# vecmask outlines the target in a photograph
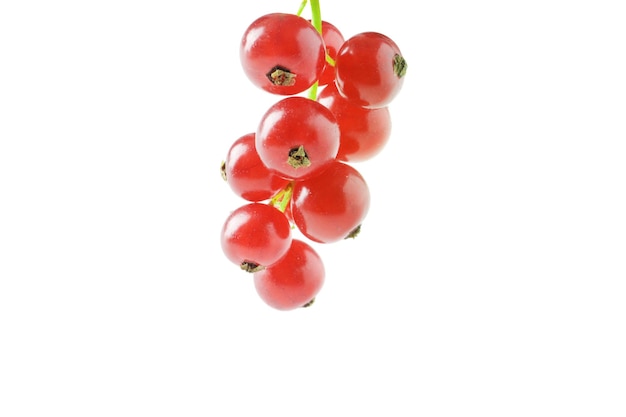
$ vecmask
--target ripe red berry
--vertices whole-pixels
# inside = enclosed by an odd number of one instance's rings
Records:
[[[271,106],[262,118],[257,130],[255,143],[258,154],[265,165],[279,175],[285,178],[293,180],[300,180],[311,177],[320,173],[335,159],[339,146],[339,127],[335,118],[331,111],[318,102],[304,97],[296,96],[285,98]]]
[[[371,158],[378,154],[387,143],[391,132],[391,119],[388,107],[384,107],[372,109],[361,107],[341,96],[334,84],[330,84],[318,95],[318,101],[329,109],[335,116],[340,128],[340,142],[337,159],[349,162],[360,162]]]
[[[305,236],[314,241],[324,243],[331,243],[349,237],[353,237],[353,232],[357,233],[369,209],[370,201],[369,189],[363,177],[354,167],[335,160],[324,172],[319,175],[309,179],[295,183],[291,203],[293,220],[298,228]]]
[[[228,184],[235,194],[249,201],[262,201],[271,198],[274,194],[287,185],[288,181],[270,171],[262,162],[259,157],[255,147],[255,133],[249,133],[237,139],[231,146],[228,152],[222,168],[222,172]]]
[[[261,268],[272,264],[284,255],[291,245],[292,237],[290,224],[285,215],[273,206],[261,203],[249,203],[238,208],[228,216],[223,226],[221,234],[221,245],[224,253],[228,259],[248,272],[253,272]]]
[[[258,272],[254,273],[254,283],[257,293],[264,302],[275,309],[284,310],[289,310],[310,305],[322,287],[325,279],[325,270],[321,258],[311,246],[301,240],[293,239],[291,246],[285,255],[275,263]]]
[[[337,55],[335,64],[337,88],[342,95],[360,106],[374,108],[387,106],[399,92],[403,84],[407,64],[395,42],[385,35],[374,32],[363,32],[352,37],[344,42]]]
[[[304,91],[313,85],[318,79],[325,65],[325,52],[323,38],[307,20],[294,14],[280,13],[270,13],[255,20],[246,30],[243,36],[240,47],[240,58],[243,69],[248,78],[257,86],[273,94],[286,95],[293,95]]]

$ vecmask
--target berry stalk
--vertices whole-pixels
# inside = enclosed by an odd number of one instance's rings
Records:
[[[312,24],[318,33],[322,34],[322,26],[321,11],[320,7],[319,0],[310,0],[311,16],[312,14],[311,20]],[[310,88],[308,93],[308,97],[312,100],[317,100],[317,96],[318,82],[315,82]]]
[[[291,181],[270,200],[270,204],[276,208],[280,211],[284,213],[291,199],[293,192],[293,186],[295,182]]]
[[[301,15],[305,8],[308,2],[308,0],[303,0],[301,3],[299,8],[296,14],[297,16],[301,16]]]
[[[313,26],[318,32],[318,33],[322,34],[322,27],[321,10],[319,0],[310,0],[309,4],[311,11],[311,22]],[[317,100],[317,96],[318,82],[315,82],[310,88],[308,92],[307,97],[312,100]],[[303,0],[297,13],[298,16],[300,16],[306,6],[308,0]],[[332,59],[326,54],[326,60]],[[334,65],[334,62],[331,63]]]
[[[320,35],[322,32],[322,26],[321,11],[320,7],[319,0],[311,0],[310,3],[311,13],[312,19],[311,17],[311,22]],[[296,15],[301,16],[302,13],[308,2],[308,0],[303,0],[300,6]]]
[[[311,19],[312,24],[315,28],[321,35],[322,32],[322,26],[321,11],[320,7],[319,0],[310,0],[310,5],[312,18]]]

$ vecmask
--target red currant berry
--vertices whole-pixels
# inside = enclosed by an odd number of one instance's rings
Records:
[[[344,42],[337,55],[335,65],[337,86],[340,93],[358,105],[372,108],[383,107],[389,104],[398,93],[402,87],[407,67],[406,62],[394,41],[382,34],[374,32],[365,32],[356,35]]]
[[[288,180],[278,176],[269,170],[262,162],[259,157],[255,147],[255,133],[249,133],[236,140],[231,146],[228,152],[222,168],[222,173],[228,184],[235,194],[249,201],[262,201],[270,198],[281,189],[287,185]]]
[[[360,162],[371,158],[380,152],[389,139],[391,131],[391,119],[388,107],[370,109],[359,106],[341,96],[334,84],[330,84],[318,95],[318,101],[329,109],[335,116],[340,128],[340,142],[337,159],[349,162]]]
[[[273,206],[261,203],[249,203],[238,208],[228,216],[223,226],[221,234],[221,245],[224,253],[228,259],[248,272],[254,272],[264,267],[272,264],[282,257],[290,247],[292,239],[291,226],[285,215]]]
[[[311,246],[301,240],[293,239],[291,246],[285,255],[274,264],[254,274],[255,289],[262,300],[271,307],[280,310],[289,310],[310,305],[322,287],[325,279],[325,270],[321,258]]]
[[[295,183],[291,203],[292,214],[294,223],[305,236],[314,241],[322,243],[331,243],[349,237],[354,237],[358,231],[369,209],[370,201],[369,189],[362,175],[352,166],[335,160],[324,172],[319,175],[309,179]]]
[[[322,21],[322,35],[326,49],[326,53],[331,59],[335,59],[338,51],[345,41],[343,36],[339,30],[333,25],[325,21]],[[318,82],[319,86],[324,86],[333,83],[335,78],[335,70],[334,66],[327,62],[325,62],[325,66]]]
[[[262,118],[256,133],[256,149],[263,163],[270,169],[285,178],[293,180],[301,180],[319,174],[335,159],[339,146],[339,127],[335,118],[331,111],[318,102],[304,97],[296,96],[285,98],[271,106]]]
[[[325,65],[325,52],[323,38],[307,20],[294,14],[280,13],[272,13],[260,17],[247,28],[242,39],[240,49],[240,58],[243,69],[248,78],[257,86],[273,94],[286,95],[293,95],[304,91],[313,85],[318,79]]]

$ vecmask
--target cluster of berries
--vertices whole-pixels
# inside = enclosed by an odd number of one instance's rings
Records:
[[[350,162],[367,160],[379,152],[388,140],[391,127],[388,105],[401,89],[407,66],[397,45],[385,35],[373,32],[360,33],[346,40],[334,25],[315,17],[310,21],[296,14],[272,13],[258,18],[246,30],[241,41],[240,56],[244,72],[253,84],[270,93],[284,97],[269,108],[261,118],[256,130],[241,137],[232,144],[221,167],[222,175],[235,193],[247,201],[228,216],[221,231],[221,246],[226,257],[244,270],[253,273],[255,289],[263,301],[276,309],[287,310],[310,305],[323,285],[325,270],[320,256],[306,241],[292,237],[292,227],[296,227],[307,238],[314,242],[329,243],[356,236],[369,209],[370,195],[367,183]],[[317,87],[323,87],[318,97]]]

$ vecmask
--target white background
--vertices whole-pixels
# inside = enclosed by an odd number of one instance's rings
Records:
[[[447,1],[427,2],[321,1],[322,15],[348,37],[361,31],[381,31],[396,41],[410,65],[403,90],[390,107],[394,127],[389,144],[377,158],[357,165],[371,187],[372,205],[359,238],[317,248],[325,261],[326,283],[313,307],[284,313],[267,307],[256,295],[251,279],[224,258],[218,233],[227,214],[241,204],[219,176],[219,165],[232,141],[254,129],[265,109],[279,98],[252,87],[239,67],[238,44],[246,26],[264,12],[296,12],[299,0],[227,1],[8,1],[0,7],[0,416],[359,416],[620,416],[626,415],[626,199],[626,27],[619,1]]]

